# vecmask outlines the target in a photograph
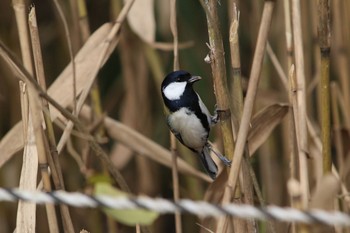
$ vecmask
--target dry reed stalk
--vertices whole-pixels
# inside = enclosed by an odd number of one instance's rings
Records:
[[[50,178],[48,171],[48,166],[46,156],[45,140],[44,138],[45,136],[43,132],[41,119],[42,119],[41,111],[42,111],[41,101],[35,91],[35,84],[38,85],[33,79],[32,82],[26,82],[28,80],[22,79],[23,82],[25,82],[28,88],[29,109],[31,118],[33,126],[33,134],[35,139],[35,143],[38,155],[38,162],[41,173],[42,178],[44,182],[44,190],[48,192],[51,191],[51,187]],[[58,225],[54,205],[50,204],[45,204],[46,209],[49,228],[51,233],[58,232]],[[1,45],[2,49],[1,54],[4,58],[7,63],[11,64],[12,68],[15,68],[14,61],[10,54],[2,44]],[[25,68],[21,71],[25,73],[29,76],[31,76],[29,72]],[[26,30],[28,41],[25,43],[29,43],[29,38],[28,27]],[[27,21],[25,16],[24,22],[27,28]],[[19,3],[21,7],[25,8],[23,3]],[[25,47],[30,48],[30,45]],[[32,66],[30,69],[32,70]]]
[[[234,144],[231,120],[230,100],[229,93],[227,85],[226,68],[225,69],[224,51],[221,33],[220,32],[219,20],[217,12],[217,1],[214,0],[206,1],[201,0],[201,3],[205,11],[207,19],[209,40],[210,48],[210,61],[212,69],[214,88],[215,96],[216,94],[217,107],[220,111],[218,112],[220,121],[220,125],[222,133],[224,148],[225,155],[230,159],[232,159],[233,155]]]
[[[177,21],[176,0],[171,0],[170,5],[170,26],[173,37],[173,60],[174,58],[173,65],[173,69],[174,71],[179,70],[178,43],[178,38]],[[170,134],[170,144],[173,164],[172,167],[173,195],[174,201],[178,201],[180,198],[179,184],[178,169],[177,159],[178,155],[176,145],[176,140],[175,136],[171,133]],[[175,216],[175,227],[176,233],[180,233],[182,232],[182,228],[181,213],[176,211]]]
[[[233,124],[235,129],[238,129],[241,120],[244,102],[243,97],[240,60],[239,39],[238,29],[239,27],[239,18],[240,12],[238,11],[236,3],[234,1],[232,10],[230,10],[232,16],[230,29],[229,34],[230,49],[231,61],[233,85],[232,96],[233,101],[232,102],[233,115],[236,120]],[[250,167],[249,155],[248,146],[245,155],[246,160],[242,165],[241,180],[242,178],[241,189],[243,195],[236,190],[235,199],[243,197],[243,203],[250,205],[254,205],[254,198],[251,172],[253,171]],[[245,221],[240,219],[234,219],[234,228],[235,232],[252,232],[256,231],[256,222],[252,220]],[[243,227],[243,229],[236,229],[235,226]],[[255,187],[258,189],[260,187]]]
[[[55,136],[51,119],[49,105],[46,99],[42,99],[43,109],[43,114],[46,127],[46,133],[48,140],[48,144],[49,148],[48,155],[49,159],[48,159],[51,170],[51,174],[55,185],[55,190],[65,190],[61,167],[59,162]],[[29,19],[29,26],[31,37],[33,52],[36,74],[37,81],[44,91],[46,91],[46,84],[43,63],[40,42],[39,34],[37,25],[35,8],[34,6],[30,8]],[[66,232],[74,233],[74,230],[70,215],[69,210],[67,205],[60,205],[61,214],[64,230]],[[50,164],[50,159],[52,161]]]
[[[33,130],[32,117],[29,110],[28,101],[28,96],[26,84],[21,81],[19,83],[21,99],[21,111],[23,122],[23,136],[24,144],[23,159],[19,187],[28,190],[34,190],[36,189],[38,162],[38,153],[35,145],[34,145],[35,138]],[[33,74],[33,63],[31,55],[31,51],[29,35],[27,24],[26,7],[24,1],[16,0],[12,1],[16,19],[23,63],[29,73]],[[19,232],[35,232],[36,228],[36,205],[32,203],[26,203],[20,200],[18,204],[16,223],[16,230]]]
[[[115,22],[109,33],[105,39],[105,41],[102,45],[101,52],[100,56],[96,60],[96,62],[93,70],[92,79],[88,81],[78,100],[76,108],[77,115],[80,111],[88,95],[96,77],[107,55],[109,47],[110,47],[114,38],[120,30],[122,23],[125,20],[126,16],[135,0],[127,1],[118,17]],[[60,151],[66,143],[71,131],[73,127],[73,122],[70,121],[67,125],[66,129],[64,131],[58,144],[58,151]]]
[[[73,10],[73,14],[77,16],[74,21],[78,20],[78,23],[77,23],[81,38],[81,41],[79,47],[83,46],[83,45],[88,39],[91,34],[89,26],[87,11],[86,4],[84,0],[72,0],[71,3]],[[98,119],[102,118],[103,114],[103,110],[102,109],[100,93],[97,81],[96,79],[90,91],[90,99],[92,110],[93,118],[92,116],[92,121],[98,120]],[[105,130],[101,124],[96,131],[96,137],[101,138],[105,137]],[[84,158],[85,163],[89,162],[88,157],[89,153],[85,153],[86,155]]]
[[[202,7],[203,7],[206,14],[208,28],[208,32],[210,48],[209,57],[212,70],[214,89],[216,98],[217,108],[219,109],[218,116],[220,120],[220,125],[225,155],[231,160],[233,157],[234,145],[231,115],[231,108],[230,99],[227,82],[223,43],[220,28],[217,7],[218,2],[215,0],[211,0],[207,1],[201,0]],[[219,219],[219,224],[216,231],[219,232],[224,232],[225,227],[228,227],[225,223],[227,218],[223,217]],[[241,221],[239,224],[235,224],[236,229],[244,229],[243,223]],[[234,191],[234,190],[228,189],[230,197]]]
[[[223,197],[222,204],[230,203],[232,190],[235,189],[237,182],[243,155],[246,143],[246,141],[250,125],[250,121],[252,114],[256,94],[260,76],[263,58],[264,56],[267,39],[268,34],[271,22],[273,9],[274,9],[275,1],[265,1],[258,36],[256,48],[254,56],[250,78],[247,93],[243,110],[242,119],[238,133],[234,154],[227,184]],[[222,232],[221,229],[223,229],[224,222],[221,218],[218,224],[217,232]]]
[[[77,89],[78,95],[85,88],[87,81],[95,77],[92,77],[95,67],[95,58],[100,56],[105,51],[101,51],[102,44],[103,44],[113,25],[110,23],[106,23],[94,32],[78,53],[76,57],[77,71]],[[54,82],[48,89],[48,94],[60,105],[65,108],[68,107],[71,102],[70,93],[71,95],[71,65],[70,63],[62,72]],[[17,152],[23,147],[22,128],[22,123],[20,121],[9,131],[5,137],[3,137],[0,143],[0,153],[2,154],[0,162],[0,167]],[[106,55],[106,57],[103,62],[105,62],[114,49],[117,44],[117,39],[114,39],[111,43]],[[61,114],[57,109],[53,108],[51,110],[51,116],[53,121]],[[1,45],[3,50],[9,51],[2,43]],[[8,59],[5,56],[4,59]]]
[[[77,103],[76,98],[77,94],[76,81],[76,69],[73,51],[72,43],[69,29],[67,21],[65,17],[62,9],[58,1],[59,0],[53,0],[53,2],[58,12],[64,28],[66,39],[68,46],[68,47],[70,58],[72,65],[72,81],[73,95],[72,102],[74,107],[73,108],[73,114],[76,114],[77,110]]]
[[[27,83],[28,85],[30,110],[31,110],[35,138],[35,142],[37,147],[38,153],[39,168],[40,168],[43,183],[44,191],[49,192],[52,190],[51,185],[49,171],[48,173],[47,153],[45,145],[45,136],[42,127],[42,110],[41,101],[33,85]],[[58,228],[56,215],[54,205],[52,204],[46,204],[46,209],[48,218],[50,233],[59,232]]]
[[[135,131],[119,123],[108,118],[106,118],[108,123],[108,119],[110,124],[106,124],[106,128],[110,130],[109,134],[126,145],[132,148],[139,153],[147,156],[153,160],[169,167],[171,167],[170,153],[166,150],[146,137]],[[59,104],[54,100],[53,100],[51,96],[56,96],[63,91],[60,87],[65,87],[67,83],[64,82],[66,76],[62,75],[56,84],[55,82],[49,89],[50,96],[44,92],[39,93],[44,96],[54,108],[52,110],[52,119],[57,119],[60,113],[64,113],[65,117],[79,124],[78,120],[63,108],[60,105],[67,106],[68,102],[61,102],[69,100],[62,98],[58,98]],[[7,63],[20,80],[26,81],[29,76],[28,74],[17,61],[11,53],[0,40],[0,54]],[[207,182],[211,182],[211,179],[206,175],[194,169],[183,161],[179,159],[179,171],[198,178]],[[17,124],[5,138],[2,142],[2,144],[11,141],[18,142],[12,138],[20,138],[21,132],[20,128],[22,124]],[[110,28],[107,24],[100,29],[105,31],[105,30]],[[80,59],[83,59],[82,55],[86,54],[86,48],[81,54]],[[12,154],[16,151],[13,147],[10,152],[6,152]],[[90,116],[90,112],[89,112],[83,115]],[[101,36],[100,33],[92,36]],[[29,78],[29,83],[33,80]],[[39,91],[42,88],[37,87]],[[77,86],[81,89],[81,86]],[[136,141],[139,143],[134,143]],[[95,37],[93,41],[95,41]]]
[[[34,143],[35,139],[33,129],[31,117],[29,113],[28,104],[28,100],[26,84],[20,81],[22,117],[23,123],[23,134],[25,143],[24,144],[23,159],[20,179],[19,183],[19,187],[28,190],[35,191],[36,189],[38,165],[38,158],[37,151],[36,147]],[[36,204],[19,201],[17,210],[16,227],[17,232],[35,232],[36,228]]]
[[[324,174],[331,172],[332,161],[331,156],[331,148],[330,115],[331,110],[330,107],[330,73],[329,69],[330,65],[330,42],[331,38],[330,27],[330,4],[329,0],[318,0],[318,14],[319,18],[318,31],[319,43],[321,54],[321,83],[320,81],[321,89],[321,118],[322,140],[323,171]]]
[[[296,131],[296,136],[298,148],[299,164],[300,180],[302,196],[302,206],[306,209],[308,205],[309,187],[307,161],[308,142],[307,141],[307,128],[306,119],[307,121],[306,107],[305,78],[304,63],[303,46],[301,25],[300,6],[300,0],[292,0],[292,17],[293,33],[296,69],[296,79],[291,81],[292,85],[291,89],[294,96],[293,101],[294,119]]]
[[[289,140],[288,146],[289,156],[289,170],[290,174],[289,175],[290,179],[295,179],[297,171],[296,168],[297,160],[296,162],[297,157],[296,144],[296,138],[294,118],[294,109],[291,107],[288,116],[288,127],[289,136],[288,134]],[[285,30],[286,47],[287,57],[287,67],[289,70],[293,63],[293,42],[292,38],[293,34],[292,35],[291,13],[290,0],[284,0],[284,8]],[[292,105],[293,97],[293,93],[289,89],[292,80],[293,74],[289,76],[287,86],[285,87],[288,93],[288,98],[290,106]],[[296,230],[295,225],[293,222],[292,227],[292,232],[294,233]],[[294,207],[294,202],[292,197],[291,200],[291,206]]]
[[[67,110],[60,105],[45,92],[41,87],[31,76],[25,69],[16,59],[12,54],[0,40],[0,54],[15,74],[17,78],[27,83],[31,88],[34,93],[32,98],[39,99],[39,96],[43,97],[55,108],[65,117],[74,123],[78,129],[85,135],[88,141],[90,146],[96,154],[108,168],[109,171],[120,187],[124,192],[129,192],[129,189],[124,179],[121,175],[117,169],[115,169],[110,160],[109,157],[102,149],[99,145],[89,133],[87,128],[82,124],[78,118],[73,115]],[[49,184],[48,181],[47,162],[42,166],[43,175],[43,179],[44,189]],[[46,159],[39,157],[39,163],[43,163]],[[45,146],[43,137],[41,141],[37,142]],[[36,104],[40,107],[40,99]],[[34,122],[32,126],[36,126]],[[39,123],[39,130],[41,125]],[[39,156],[40,152],[38,148]],[[50,186],[48,189],[52,187]],[[38,122],[35,123],[38,124]]]
[[[45,192],[49,192],[53,189],[51,187],[50,176],[48,170],[47,156],[46,152],[45,143],[45,136],[42,127],[42,114],[41,116],[42,110],[41,102],[39,96],[36,91],[36,87],[30,82],[26,82],[28,86],[28,92],[30,110],[32,115],[32,119],[35,138],[35,142],[38,152],[38,156],[39,166],[41,173],[42,178]],[[46,204],[46,208],[49,224],[50,232],[58,232],[58,228],[54,205],[50,204]]]
[[[267,54],[269,57],[279,77],[282,84],[285,89],[288,89],[288,79],[286,75],[285,74],[280,62],[279,62],[277,57],[271,46],[269,42],[267,44],[266,50]]]

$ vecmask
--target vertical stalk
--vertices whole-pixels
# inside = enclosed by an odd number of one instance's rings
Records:
[[[229,35],[231,62],[233,83],[232,100],[233,98],[232,104],[233,114],[238,121],[234,121],[234,128],[238,129],[242,117],[244,98],[243,100],[243,95],[241,73],[240,53],[239,46],[239,36],[238,32],[239,26],[239,19],[240,13],[237,8],[236,2],[234,2],[229,15],[233,15],[232,16]],[[243,197],[244,203],[250,205],[254,205],[254,199],[252,179],[250,171],[250,165],[248,148],[247,146],[244,156],[245,156],[245,160],[242,165],[242,171],[240,175],[242,176],[242,185],[241,189],[236,189],[235,197],[238,195],[238,198],[242,198],[241,190],[243,193]],[[234,219],[234,227],[235,232],[256,232],[256,222],[253,220],[249,220],[245,221],[236,219]],[[240,230],[236,230],[236,225],[242,225],[246,229]],[[243,225],[239,222],[235,223],[237,221],[243,221]]]
[[[290,0],[284,0],[284,7],[285,29],[286,46],[287,54],[287,69],[290,69],[293,63],[293,45],[292,34],[291,15]],[[296,177],[296,140],[294,119],[293,114],[293,108],[291,108],[288,114],[289,142],[289,151],[290,157],[289,155],[290,160],[289,164],[290,172],[290,178],[295,179]],[[290,105],[292,106],[292,94],[289,90],[288,92],[289,100]],[[289,85],[287,85],[287,89],[288,91],[288,86],[290,86],[290,75],[289,77]],[[291,201],[291,205],[293,206],[293,201]],[[293,226],[295,225],[294,223]]]
[[[296,135],[298,148],[299,162],[300,181],[302,193],[302,204],[303,208],[307,208],[308,202],[309,190],[308,177],[308,173],[306,157],[307,150],[308,148],[307,143],[307,127],[306,120],[307,120],[306,109],[305,79],[303,48],[301,24],[300,3],[300,0],[292,0],[292,16],[293,34],[295,55],[296,71],[296,79],[292,88],[296,95],[295,104],[293,104],[294,114],[294,120],[296,127]]]
[[[224,51],[222,39],[217,11],[217,6],[218,2],[215,0],[211,0],[207,1],[201,0],[202,5],[206,13],[208,27],[208,31],[210,48],[210,60],[212,71],[214,86],[214,91],[216,96],[217,106],[220,111],[219,112],[220,125],[222,133],[225,155],[230,159],[234,158],[233,157],[234,144],[231,120],[230,99],[227,84],[226,69],[225,64]]]
[[[175,71],[179,69],[178,46],[178,33],[177,29],[176,8],[176,0],[171,0],[170,5],[170,26],[173,37],[173,44],[174,46],[173,51],[174,57],[173,70]],[[179,201],[180,198],[179,187],[178,169],[177,160],[176,139],[174,135],[170,132],[171,151],[172,155],[172,163],[173,161],[172,169],[173,187],[173,191],[174,201]],[[181,213],[176,211],[175,216],[175,225],[176,233],[182,233]]]
[[[232,189],[234,190],[236,186],[240,169],[242,159],[246,143],[248,133],[250,125],[250,121],[252,114],[254,104],[261,71],[267,40],[267,38],[271,22],[273,9],[274,9],[275,1],[265,1],[264,6],[261,22],[259,30],[256,48],[254,56],[247,94],[243,111],[241,124],[238,133],[237,140],[231,167],[227,184],[223,195],[222,204],[225,204],[230,202],[232,195]],[[224,220],[221,218],[218,224],[217,232],[223,232],[224,226]]]
[[[41,172],[42,178],[45,179],[44,188],[47,191],[51,191],[51,186],[48,172],[47,167],[45,145],[43,139],[43,134],[41,126],[40,102],[36,102],[35,93],[31,87],[31,84],[26,83],[26,85],[20,85],[20,87],[28,87],[28,92],[27,96],[23,98],[26,102],[23,102],[23,110],[29,107],[28,126],[24,130],[28,135],[28,142],[32,143],[35,142],[37,153],[38,158],[37,158],[39,167]],[[20,40],[20,43],[24,67],[32,76],[33,72],[33,63],[31,55],[31,51],[29,34],[27,21],[26,8],[24,1],[20,0],[14,0],[13,2],[18,28]],[[58,232],[58,228],[57,219],[55,211],[54,205],[50,204],[46,204],[47,217],[49,225],[49,229],[51,233]],[[17,230],[19,231],[24,230],[20,227],[28,227],[20,224]],[[35,217],[30,220],[34,220],[34,228],[31,230],[35,230]],[[27,116],[24,116],[24,119],[27,119]],[[26,161],[27,157],[23,160]],[[29,101],[27,103],[27,97]],[[28,156],[25,153],[24,156]],[[25,230],[29,230],[28,228]],[[35,213],[35,206],[34,211]]]
[[[231,116],[231,109],[230,98],[228,89],[227,84],[226,69],[225,64],[224,51],[217,10],[217,6],[218,2],[215,0],[211,0],[207,1],[201,0],[202,7],[203,7],[206,14],[208,28],[208,32],[210,48],[210,53],[209,60],[211,65],[213,78],[214,90],[216,96],[216,100],[217,106],[220,111],[218,112],[220,121],[220,126],[222,134],[223,143],[225,155],[230,159],[234,158],[233,157],[234,145]],[[226,217],[221,217],[218,224],[216,232],[224,232],[225,226]],[[234,190],[230,189],[227,190],[229,197],[231,197]],[[229,202],[231,198],[230,199],[225,202]]]
[[[32,120],[29,112],[28,99],[28,94],[25,82],[19,81],[19,85],[21,105],[21,113],[23,124],[23,138],[24,144],[23,159],[19,187],[29,190],[36,190],[36,181],[38,165],[38,157],[36,147],[28,143],[35,140],[33,133]],[[23,65],[33,75],[33,70],[29,35],[27,25],[26,10],[25,12],[26,6],[24,2],[18,0],[12,2],[16,18]],[[29,232],[35,232],[36,228],[36,204],[19,201],[17,210],[16,223],[16,231],[20,232],[24,231]]]
[[[73,85],[72,84],[73,90],[73,97],[72,101],[73,105],[73,114],[75,114],[77,110],[76,91],[76,69],[73,51],[71,38],[69,30],[67,21],[65,17],[62,9],[58,1],[59,0],[53,0],[53,2],[59,14],[60,18],[61,18],[65,33],[68,46],[69,53],[72,64],[72,71],[73,77],[72,81]]]
[[[318,31],[319,43],[321,54],[321,106],[322,104],[321,114],[322,143],[323,170],[324,174],[331,172],[331,167],[332,163],[331,158],[330,143],[331,145],[330,130],[330,80],[329,76],[330,56],[330,41],[331,37],[330,30],[330,4],[329,0],[318,0],[318,20],[319,18]]]
[[[46,127],[46,134],[48,138],[49,151],[48,156],[52,158],[48,160],[51,170],[51,172],[56,190],[64,190],[64,185],[62,173],[57,150],[56,141],[54,133],[53,126],[50,115],[50,111],[48,102],[42,97],[43,110],[43,114]],[[46,91],[46,84],[43,63],[38,29],[37,25],[35,7],[33,6],[30,11],[29,16],[29,25],[32,42],[33,54],[35,66],[37,80],[40,86]],[[73,225],[70,216],[69,210],[67,205],[60,205],[61,214],[63,223],[64,231],[67,232],[73,233],[74,231]],[[52,163],[49,161],[52,160]]]
[[[250,78],[245,102],[242,117],[242,119],[238,133],[236,147],[234,153],[231,170],[230,171],[228,184],[225,190],[224,199],[224,203],[229,202],[231,198],[230,194],[230,189],[235,187],[237,182],[238,174],[242,157],[244,150],[248,132],[250,125],[250,120],[252,115],[253,107],[255,99],[260,76],[262,65],[264,55],[266,46],[268,33],[270,27],[275,1],[265,1],[263,13],[260,26],[256,48],[254,56]]]

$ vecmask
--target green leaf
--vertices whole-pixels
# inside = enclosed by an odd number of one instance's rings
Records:
[[[109,216],[121,223],[131,226],[135,226],[137,224],[144,225],[148,225],[152,224],[159,215],[158,213],[151,211],[139,209],[129,210],[118,210],[107,208],[102,208],[103,212],[104,212]],[[95,195],[106,195],[114,197],[123,197],[128,196],[128,194],[119,190],[108,183],[101,182],[103,183],[96,183],[95,188]]]
[[[114,179],[110,178],[110,176],[100,173],[101,174],[96,174],[88,178],[88,184],[93,185],[97,184],[98,183],[107,183],[112,184]]]

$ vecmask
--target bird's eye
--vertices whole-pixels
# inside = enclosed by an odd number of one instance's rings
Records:
[[[180,77],[179,76],[176,80],[178,83],[180,81]]]

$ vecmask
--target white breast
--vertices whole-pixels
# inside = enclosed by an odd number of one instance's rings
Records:
[[[182,139],[185,145],[189,147],[198,151],[201,151],[207,140],[208,134],[202,125],[200,121],[193,112],[186,108],[182,108],[177,111],[171,114],[168,118],[169,123],[171,128],[176,132],[180,133]]]

